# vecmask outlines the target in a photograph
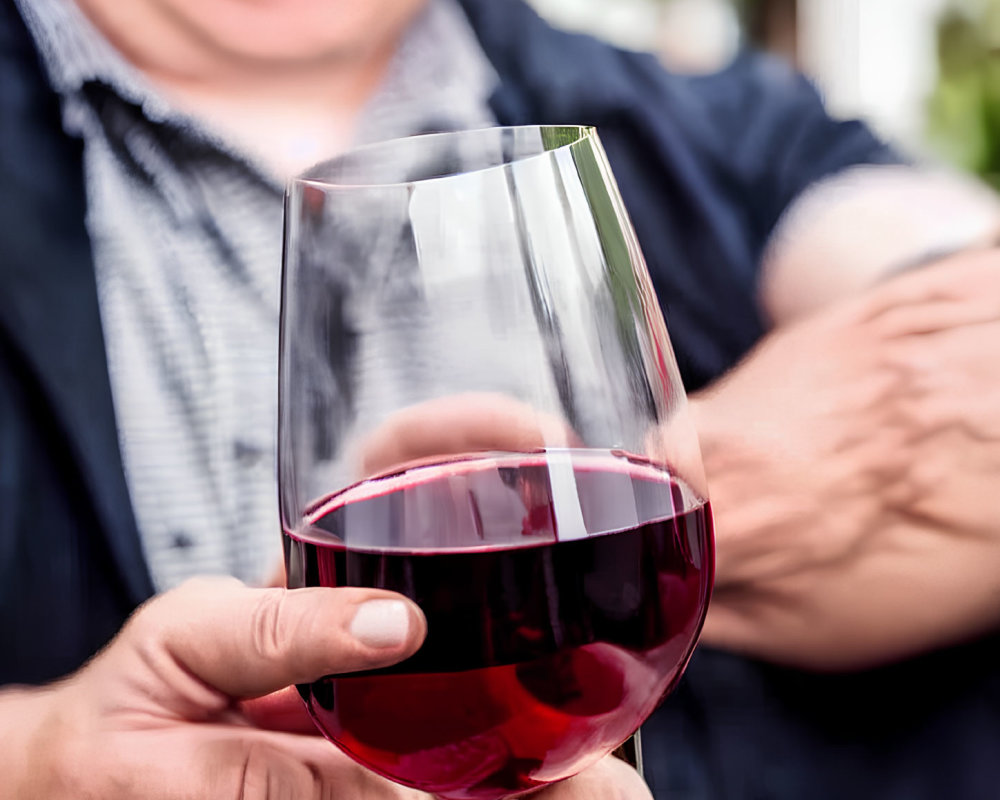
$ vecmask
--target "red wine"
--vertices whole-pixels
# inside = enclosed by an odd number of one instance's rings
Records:
[[[348,676],[332,676],[298,688],[321,731],[356,759],[386,777],[451,800],[495,800],[573,775],[626,740],[676,683],[691,654],[706,611],[713,568],[711,522],[707,504],[665,470],[646,461],[605,452],[568,451],[529,455],[482,456],[415,468],[362,483],[314,504],[297,532],[284,536],[289,586],[367,586],[396,590],[416,600],[428,618],[428,639],[415,655],[395,667]]]

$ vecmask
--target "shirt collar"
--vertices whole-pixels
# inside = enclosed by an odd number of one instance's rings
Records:
[[[439,130],[469,128],[493,123],[488,101],[499,84],[499,79],[456,0],[431,0],[405,33],[380,87],[361,113],[356,134],[357,143]],[[40,52],[42,62],[53,88],[62,96],[80,94],[88,83],[103,83],[123,99],[141,108],[150,121],[163,121],[176,114],[161,93],[95,27],[73,0],[15,0]]]
[[[114,90],[122,98],[143,108],[146,116],[152,119],[163,119],[170,114],[169,105],[139,70],[127,61],[100,32],[72,0],[14,0],[34,39],[49,80],[56,92],[65,96],[80,93],[88,83],[102,83]]]

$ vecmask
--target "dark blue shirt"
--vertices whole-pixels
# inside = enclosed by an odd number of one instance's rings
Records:
[[[151,593],[119,456],[85,214],[80,144],[63,134],[58,106],[11,0],[0,0],[0,682],[42,682],[72,671],[111,637],[131,610]],[[815,181],[856,164],[893,162],[895,155],[860,124],[832,121],[808,82],[776,62],[747,53],[722,74],[697,79],[667,74],[652,57],[622,52],[592,39],[552,31],[518,0],[461,0],[479,39],[502,82],[491,103],[499,122],[597,125],[647,259],[688,387],[699,388],[735,363],[764,333],[755,294],[761,252],[784,211]],[[658,800],[782,800],[862,798],[901,800],[996,797],[1000,772],[1000,666],[994,638],[881,670],[849,676],[815,676],[704,649],[697,654],[683,683],[645,729],[645,759]]]

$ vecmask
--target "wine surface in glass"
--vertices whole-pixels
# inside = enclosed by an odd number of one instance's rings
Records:
[[[606,451],[562,451],[557,455],[543,453],[478,456],[426,465],[362,483],[313,504],[299,531],[283,537],[290,586],[366,586],[395,590],[416,600],[428,619],[428,636],[419,653],[392,668],[347,676],[330,676],[298,689],[322,732],[357,760],[386,777],[451,800],[498,800],[575,774],[626,740],[675,685],[691,654],[706,611],[713,570],[711,520],[708,505],[664,469],[643,460]]]

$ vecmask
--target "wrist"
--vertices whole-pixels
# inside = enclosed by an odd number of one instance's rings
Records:
[[[794,473],[801,465],[771,424],[764,420],[744,417],[739,403],[732,403],[731,392],[710,390],[692,398],[692,413],[702,451],[704,470],[712,507],[716,545],[714,586],[717,600],[723,591],[753,585],[767,576],[784,557],[777,547],[784,532],[809,524],[814,509],[813,498],[789,489],[797,485]]]
[[[710,389],[690,398],[691,415],[698,437],[701,450],[705,477],[711,502],[716,543],[716,555],[714,584],[716,592],[734,583],[733,575],[740,571],[733,558],[739,559],[738,548],[733,553],[729,543],[732,533],[744,530],[747,523],[737,518],[748,506],[740,501],[741,487],[746,486],[748,475],[754,474],[754,465],[750,463],[738,431],[727,430],[727,416],[724,409],[716,408],[713,402],[713,391]],[[754,498],[748,497],[742,499],[752,504]]]
[[[0,751],[0,773],[4,776],[3,783],[18,800],[55,800],[61,796],[54,785],[57,763],[58,737],[53,736],[57,690],[50,687],[11,687],[0,689],[0,740],[4,743]]]
[[[888,279],[900,274],[915,270],[941,262],[967,252],[1000,249],[1000,225],[998,228],[981,235],[965,240],[944,244],[939,244],[929,248],[918,254],[902,259],[891,265],[883,275],[883,279]]]

